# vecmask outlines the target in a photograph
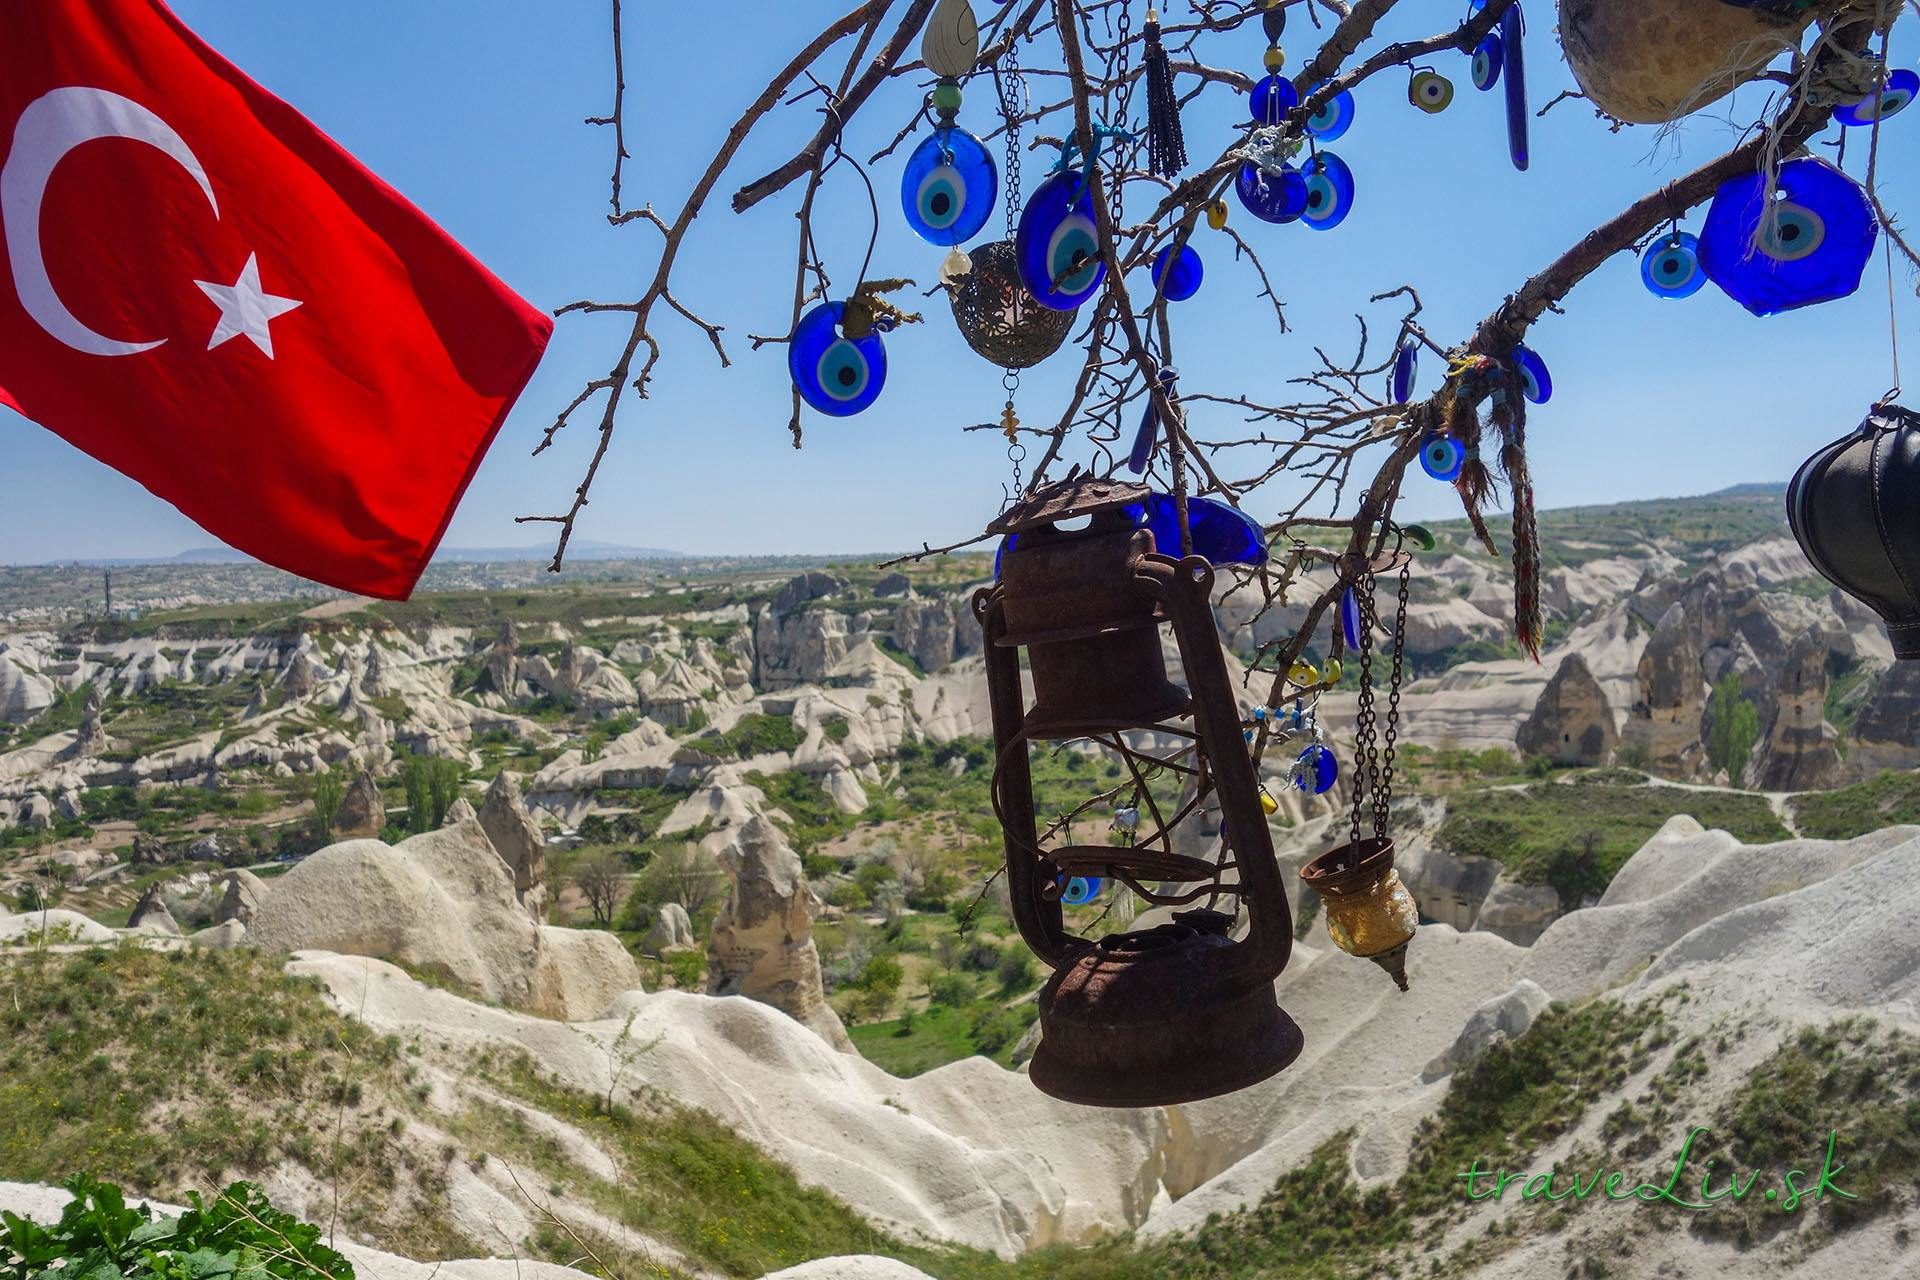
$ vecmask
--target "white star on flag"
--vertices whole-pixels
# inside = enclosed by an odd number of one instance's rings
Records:
[[[250,254],[237,280],[231,286],[202,281],[193,282],[220,308],[220,317],[209,341],[207,350],[213,350],[234,337],[244,336],[271,360],[274,356],[269,325],[271,320],[302,305],[301,301],[269,294],[263,290],[255,254]]]

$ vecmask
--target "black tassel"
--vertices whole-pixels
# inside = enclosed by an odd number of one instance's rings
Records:
[[[1147,86],[1148,106],[1147,140],[1150,171],[1156,175],[1169,178],[1178,174],[1186,165],[1188,160],[1170,64],[1161,42],[1159,18],[1156,10],[1149,9],[1144,31],[1143,68]]]

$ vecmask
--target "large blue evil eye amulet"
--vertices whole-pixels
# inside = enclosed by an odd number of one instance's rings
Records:
[[[1869,126],[1905,110],[1920,93],[1920,74],[1911,69],[1897,69],[1888,74],[1884,88],[1878,95],[1870,95],[1858,103],[1841,106],[1834,111],[1834,118],[1844,125],[1854,127]]]
[[[1324,794],[1335,785],[1338,775],[1338,762],[1333,752],[1322,744],[1314,744],[1305,749],[1300,755],[1292,772],[1294,785],[1299,790],[1313,794]]]
[[[1537,404],[1547,403],[1553,395],[1553,385],[1550,372],[1543,358],[1535,351],[1523,345],[1514,347],[1512,358],[1520,377],[1523,394],[1528,401]]]
[[[1235,186],[1236,196],[1244,208],[1255,217],[1270,223],[1284,224],[1299,220],[1306,210],[1308,199],[1308,185],[1305,176],[1292,165],[1282,165],[1278,172],[1271,172],[1248,160],[1240,167]]]
[[[1415,383],[1418,367],[1418,349],[1412,338],[1405,338],[1396,351],[1391,378],[1391,393],[1394,403],[1404,404],[1409,402]]]
[[[1700,237],[1699,257],[1707,276],[1754,315],[1766,316],[1848,296],[1856,292],[1877,240],[1878,226],[1866,195],[1848,175],[1815,157],[1788,160],[1778,171],[1776,199],[1767,203],[1766,174],[1758,172],[1731,179],[1718,189]]]
[[[1190,497],[1187,503],[1191,551],[1216,566],[1224,564],[1261,565],[1267,560],[1264,532],[1258,522],[1227,503],[1208,498]],[[1144,508],[1135,515],[1153,534],[1157,553],[1178,559],[1181,544],[1176,500],[1168,494],[1151,493]]]
[[[1354,178],[1350,169],[1336,154],[1321,151],[1309,160],[1303,171],[1308,186],[1307,203],[1301,219],[1310,227],[1317,230],[1331,230],[1342,223],[1353,207],[1355,192]]]
[[[1464,446],[1452,437],[1435,434],[1427,437],[1421,448],[1420,459],[1423,470],[1433,479],[1450,483],[1459,479],[1467,455]]]
[[[841,329],[845,308],[843,303],[831,302],[819,305],[805,315],[796,328],[788,347],[790,375],[803,400],[817,411],[835,417],[853,416],[871,406],[885,385],[887,366],[885,350],[878,330],[857,339],[845,336]]]
[[[1320,142],[1331,142],[1345,135],[1351,127],[1355,116],[1355,105],[1351,91],[1343,91],[1326,102],[1306,121],[1305,128],[1306,132]]]
[[[1021,277],[1040,305],[1056,311],[1074,311],[1096,293],[1104,279],[1106,268],[1100,254],[1092,204],[1082,174],[1068,169],[1052,176],[1035,191],[1022,215],[1016,237],[1016,253]]]
[[[1358,652],[1362,646],[1364,622],[1358,595],[1352,586],[1348,586],[1343,593],[1340,604],[1339,615],[1343,638],[1349,651]]]
[[[1288,114],[1298,106],[1299,100],[1297,91],[1289,80],[1277,73],[1268,75],[1256,84],[1250,97],[1249,106],[1250,115],[1255,125],[1274,126],[1284,121]]]
[[[934,245],[953,246],[966,242],[981,230],[991,213],[998,185],[997,168],[991,153],[971,134],[959,128],[941,128],[919,145],[909,159],[902,176],[901,198],[906,219],[913,232]]]
[[[1655,296],[1668,299],[1682,299],[1693,296],[1705,285],[1707,278],[1699,260],[1698,239],[1690,233],[1676,231],[1658,239],[1648,246],[1642,257],[1641,272],[1644,284]]]

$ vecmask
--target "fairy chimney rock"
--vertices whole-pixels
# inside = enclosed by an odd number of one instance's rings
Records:
[[[727,902],[712,926],[708,949],[709,995],[742,995],[782,1010],[843,1052],[855,1052],[842,1024],[826,1001],[818,952],[810,928],[822,905],[806,881],[799,858],[777,827],[762,814],[750,818],[718,855],[733,884]]]
[[[333,836],[339,840],[378,836],[386,824],[384,800],[371,773],[362,768],[347,789],[336,813],[332,829]]]
[[[1604,692],[1580,654],[1568,654],[1546,686],[1528,720],[1517,730],[1516,745],[1525,756],[1544,756],[1557,764],[1593,766],[1607,763],[1618,739],[1614,716]]]
[[[513,872],[516,895],[536,921],[545,919],[545,838],[525,807],[517,781],[512,773],[502,770],[493,781],[478,812],[478,820],[495,849]]]

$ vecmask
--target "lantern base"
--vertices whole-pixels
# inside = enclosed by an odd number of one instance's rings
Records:
[[[1303,1049],[1303,1032],[1279,1006],[1270,980],[1249,984],[1229,959],[1234,944],[1225,936],[1228,918],[1212,911],[1181,912],[1174,923],[1143,931],[1111,935],[1056,970],[1039,994],[1042,1037],[1028,1070],[1039,1090],[1063,1101],[1095,1106],[1142,1107],[1183,1103],[1224,1094],[1258,1083],[1289,1066]]]
[[[1406,960],[1411,938],[1388,951],[1365,957],[1363,957],[1379,966],[1394,980],[1400,991],[1405,992],[1410,990],[1409,981],[1406,970]]]

